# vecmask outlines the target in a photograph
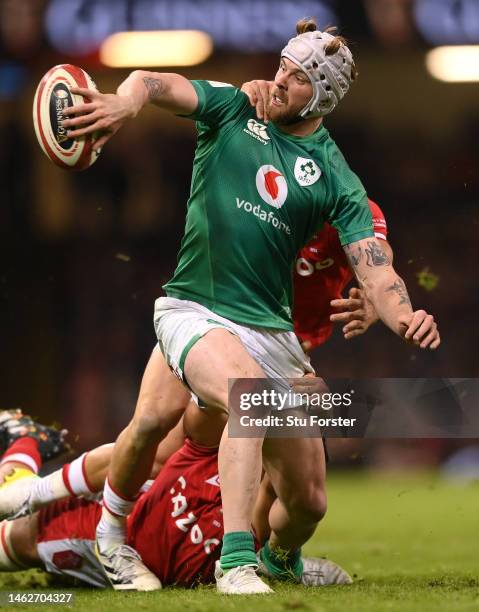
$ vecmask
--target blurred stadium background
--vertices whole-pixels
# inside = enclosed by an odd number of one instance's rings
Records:
[[[207,33],[213,50],[203,63],[175,69],[189,77],[214,79],[238,84],[254,78],[271,78],[276,69],[278,53],[301,17],[314,15],[321,26],[336,25],[351,42],[361,75],[351,93],[326,123],[349,162],[386,215],[397,268],[407,283],[414,305],[431,311],[439,321],[443,345],[435,354],[412,350],[379,324],[364,336],[346,344],[338,328],[330,342],[312,354],[318,373],[326,377],[479,377],[477,312],[479,304],[478,247],[479,214],[479,60],[473,54],[479,41],[479,1],[470,0],[109,0],[0,0],[0,408],[20,407],[45,422],[58,421],[77,435],[76,447],[80,450],[114,439],[133,412],[141,373],[155,340],[152,322],[153,303],[173,270],[183,228],[195,140],[194,124],[150,108],[112,139],[93,168],[78,174],[62,171],[48,161],[35,141],[30,110],[37,82],[51,65],[68,62],[80,65],[91,74],[102,92],[114,91],[130,70],[106,66],[103,42],[118,31],[196,29]],[[474,441],[413,441],[339,445],[335,460],[344,464],[437,466],[460,446],[474,446]],[[447,58],[433,64],[428,52],[444,45],[471,46],[448,73]],[[159,70],[176,70],[159,64]]]

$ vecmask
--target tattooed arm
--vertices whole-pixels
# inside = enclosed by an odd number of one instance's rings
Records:
[[[436,349],[440,342],[440,338],[434,318],[423,310],[413,311],[406,287],[403,280],[397,275],[392,265],[392,254],[385,250],[378,239],[372,237],[344,246],[345,253],[360,285],[382,321],[396,333],[405,339],[423,348]]]
[[[379,318],[371,301],[367,296],[364,290],[357,287],[351,287],[348,292],[348,296],[334,299],[329,304],[334,310],[330,317],[331,322],[344,325],[342,329],[345,340],[348,340],[357,336],[365,333],[371,325],[375,323]],[[392,263],[393,257],[393,252],[391,247],[387,241],[382,239],[378,239],[381,247],[388,258]],[[353,276],[355,274],[354,269],[352,269]]]
[[[71,91],[89,98],[90,102],[75,105],[65,110],[63,114],[69,118],[63,121],[63,126],[69,130],[69,136],[75,138],[88,134],[99,133],[94,145],[95,150],[100,149],[124,124],[128,119],[136,117],[138,113],[146,104],[151,103],[179,114],[191,114],[196,108],[198,104],[198,99],[196,91],[190,81],[180,75],[172,73],[160,73],[137,70],[131,73],[127,79],[118,87],[116,94],[104,94],[81,88],[72,88]]]
[[[173,73],[160,73],[137,70],[131,73],[127,79],[118,87],[117,92],[119,96],[132,97],[132,111],[135,116],[147,103],[151,103],[175,113],[187,115],[192,113],[198,105],[198,99],[196,91],[190,81],[181,75]]]

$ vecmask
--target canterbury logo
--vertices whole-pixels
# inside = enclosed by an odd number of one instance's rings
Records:
[[[267,128],[266,125],[261,124],[252,119],[249,119],[247,125],[248,129],[255,134],[264,140],[270,140],[269,136],[266,131]]]
[[[244,129],[245,132],[264,144],[268,144],[270,138],[267,132],[267,126],[262,124],[258,122],[253,119],[249,119],[247,123],[247,128]]]

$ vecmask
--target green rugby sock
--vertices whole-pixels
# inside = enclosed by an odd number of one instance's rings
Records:
[[[221,555],[220,560],[221,569],[226,571],[239,566],[250,565],[257,566],[257,561],[255,551],[254,540],[252,534],[248,532],[232,532],[224,535]]]
[[[260,557],[270,574],[274,577],[281,580],[293,580],[297,581],[301,576],[303,571],[303,563],[301,557],[301,549],[292,552],[279,548],[271,549],[269,545],[269,541],[267,541],[260,551]]]

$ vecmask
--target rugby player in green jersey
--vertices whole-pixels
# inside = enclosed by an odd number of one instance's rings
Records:
[[[383,322],[404,340],[435,348],[439,341],[436,324],[424,310],[413,311],[406,288],[374,234],[365,190],[321,122],[347,92],[356,75],[352,55],[341,37],[318,31],[313,21],[300,22],[297,35],[283,49],[269,104],[269,125],[259,123],[246,95],[230,85],[209,81],[190,81],[176,74],[135,71],[120,85],[116,95],[74,89],[92,101],[70,108],[66,115],[82,115],[63,122],[73,137],[102,130],[95,146],[100,147],[130,118],[134,117],[149,102],[197,121],[198,137],[185,232],[175,275],[165,287],[167,297],[156,300],[154,321],[160,348],[170,368],[208,407],[228,411],[228,379],[299,378],[313,371],[295,336],[291,319],[292,295],[291,269],[297,252],[326,220],[335,227],[358,280]],[[272,592],[256,573],[258,564],[250,531],[251,515],[263,464],[278,495],[270,511],[271,537],[260,552],[262,567],[272,577],[301,576],[300,546],[310,537],[325,510],[324,486],[324,453],[321,438],[274,439],[229,437],[226,428],[220,445],[219,464],[225,531],[221,559],[217,569],[217,586],[221,592],[239,594]],[[132,489],[121,478],[121,458],[115,453],[110,478],[105,487],[104,510],[98,529],[99,556],[106,568],[120,579],[128,559],[121,560],[122,527],[114,521],[126,514]],[[184,392],[170,384],[162,399],[165,412]]]

